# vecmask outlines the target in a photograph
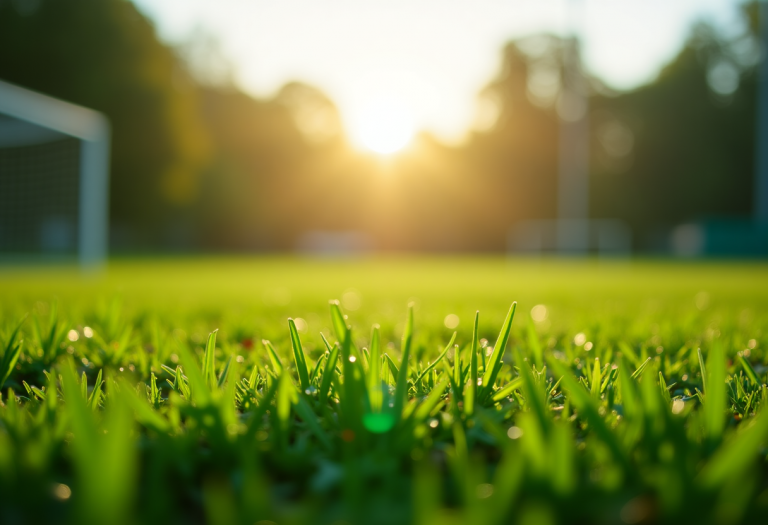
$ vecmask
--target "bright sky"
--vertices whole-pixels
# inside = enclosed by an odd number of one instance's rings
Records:
[[[580,28],[587,67],[615,88],[629,88],[650,80],[680,47],[692,22],[704,18],[727,30],[735,29],[738,0],[134,0],[156,23],[162,37],[172,43],[183,42],[200,29],[218,39],[223,55],[233,64],[237,85],[256,96],[269,96],[290,80],[301,80],[322,89],[337,105],[348,128],[361,137],[370,123],[363,115],[386,112],[388,107],[405,115],[415,129],[427,129],[446,141],[459,141],[474,120],[477,94],[498,71],[501,47],[512,38],[542,31],[561,33],[568,32],[568,6],[580,6]]]

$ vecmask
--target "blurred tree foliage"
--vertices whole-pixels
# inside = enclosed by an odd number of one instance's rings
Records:
[[[106,112],[113,124],[112,200],[113,244],[131,248],[197,248],[219,250],[294,250],[310,232],[359,232],[369,237],[377,248],[438,251],[504,251],[511,227],[520,220],[555,218],[561,85],[565,41],[545,34],[512,42],[503,49],[499,74],[478,97],[478,124],[463,145],[449,147],[424,134],[398,156],[383,158],[356,150],[346,141],[338,111],[325,95],[305,83],[290,83],[270,100],[257,100],[237,90],[229,81],[206,83],[195,64],[159,41],[152,25],[126,0],[0,0],[0,78]],[[622,94],[590,77],[591,174],[590,209],[592,217],[622,219],[633,227],[637,248],[654,248],[654,236],[677,223],[710,216],[747,216],[751,211],[754,135],[755,66],[760,58],[753,7],[744,10],[747,29],[741,35],[724,37],[706,24],[695,25],[683,49],[650,84]]]
[[[756,66],[761,56],[759,40],[756,36],[756,9],[753,3],[744,13],[750,30],[729,39],[718,35],[711,26],[700,23],[694,27],[683,49],[660,73],[655,81],[626,94],[593,96],[591,211],[596,216],[623,218],[645,239],[646,246],[651,247],[654,233],[671,224],[706,218],[747,218],[752,211],[752,190],[754,183],[755,112],[757,79]]]

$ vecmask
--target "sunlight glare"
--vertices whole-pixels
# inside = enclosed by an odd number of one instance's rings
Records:
[[[358,115],[357,124],[353,132],[358,142],[366,148],[380,154],[390,154],[402,149],[408,144],[414,135],[413,119],[405,104],[396,98],[388,97],[383,97],[370,100],[361,108]]]

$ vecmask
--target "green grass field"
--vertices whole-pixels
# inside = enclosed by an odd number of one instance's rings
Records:
[[[687,523],[759,523],[768,515],[768,388],[768,264],[752,263],[400,257],[347,260],[245,257],[114,261],[102,275],[81,275],[76,269],[0,268],[0,523],[426,524]]]

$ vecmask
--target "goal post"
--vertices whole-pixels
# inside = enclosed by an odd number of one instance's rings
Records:
[[[24,148],[59,143],[67,139],[75,139],[80,143],[75,155],[77,160],[76,191],[68,192],[70,203],[76,210],[76,254],[81,267],[93,268],[105,263],[108,251],[109,163],[110,139],[110,126],[106,117],[99,112],[32,91],[0,80],[0,148],[13,148],[18,151]],[[34,206],[35,192],[44,195],[46,187],[24,188],[25,179],[28,175],[23,168],[15,170],[7,165],[0,174],[0,178],[5,179],[4,192],[11,192],[4,197],[10,201],[23,198],[13,193],[25,192],[24,198]],[[54,166],[51,170],[52,183],[58,177]],[[43,246],[35,250],[45,256],[47,249]],[[8,223],[14,220],[7,215],[2,215]],[[16,164],[28,168],[29,161]],[[14,246],[7,249],[13,253]]]

